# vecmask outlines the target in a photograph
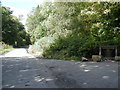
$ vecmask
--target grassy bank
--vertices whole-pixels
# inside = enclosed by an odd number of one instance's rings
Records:
[[[0,42],[0,54],[3,54],[10,51],[14,49],[13,46],[11,46],[7,44],[3,43],[5,42]]]
[[[15,48],[10,47],[12,48],[0,49],[0,54],[3,54],[8,52],[14,49]]]

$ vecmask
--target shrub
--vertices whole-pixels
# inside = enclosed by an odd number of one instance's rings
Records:
[[[4,43],[4,42],[1,41],[0,44],[0,49],[4,49],[11,48],[13,47],[9,45]]]
[[[29,46],[28,51],[30,53],[35,54],[38,56],[42,56],[43,51],[47,48],[49,48],[51,43],[53,43],[55,38],[51,37],[44,37],[42,38],[36,42],[38,44],[31,45]],[[39,55],[37,55],[37,54],[38,54]]]
[[[56,41],[50,45],[50,47],[45,49],[43,53],[44,57],[51,58],[59,59],[70,60],[81,60],[82,55],[83,56],[88,57],[92,56],[92,54],[96,54],[98,52],[96,51],[95,53],[96,48],[100,45],[89,35],[88,36],[82,35],[75,34],[77,35],[67,34],[69,35],[62,37],[64,36],[57,38],[59,39],[54,40]]]

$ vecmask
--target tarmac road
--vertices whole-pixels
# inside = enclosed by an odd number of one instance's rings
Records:
[[[118,64],[119,63],[110,61],[106,62],[80,62],[59,60],[51,59],[38,59],[31,55],[26,52],[26,49],[22,48],[18,48],[20,49],[16,49],[8,53],[1,57],[2,59],[2,82],[3,88],[118,88]]]

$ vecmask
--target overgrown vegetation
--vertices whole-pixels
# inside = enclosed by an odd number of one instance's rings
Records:
[[[0,42],[0,54],[3,54],[13,49],[13,47],[4,43],[5,42]]]
[[[7,44],[10,45],[15,46],[13,47],[18,47],[22,46],[27,45],[30,43],[29,36],[26,32],[24,26],[19,20],[18,18],[12,15],[12,12],[9,7],[0,6],[0,11],[2,11],[2,41]]]
[[[70,60],[74,59],[75,60],[79,60],[83,56],[87,57],[91,57],[92,54],[98,54],[98,47],[101,45],[117,45],[119,50],[120,46],[120,14],[119,16],[120,8],[120,3],[118,2],[58,2],[50,3],[52,2],[48,2],[43,4],[36,7],[31,13],[28,17],[26,25],[27,25],[28,29],[28,33],[30,34],[32,43],[37,42],[39,43],[35,46],[43,50],[43,56],[48,58],[65,59]],[[44,43],[43,44],[44,40],[41,40],[45,37],[52,37],[52,43],[48,44],[49,42]],[[39,47],[38,46],[42,45],[42,47]],[[119,54],[120,56],[120,52],[118,52]]]

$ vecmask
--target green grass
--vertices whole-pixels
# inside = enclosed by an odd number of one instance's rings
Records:
[[[10,51],[14,49],[15,48],[10,47],[12,48],[0,49],[0,54],[3,54]]]

